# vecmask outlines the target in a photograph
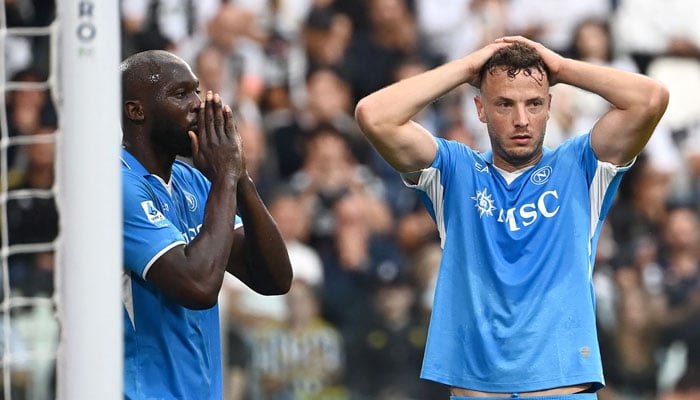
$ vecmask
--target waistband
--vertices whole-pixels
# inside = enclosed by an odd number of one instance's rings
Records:
[[[572,394],[560,395],[538,396],[529,397],[525,396],[521,396],[515,393],[509,398],[511,399],[516,398],[524,400],[598,400],[596,393],[584,393]],[[484,400],[484,397],[470,397],[450,396],[450,400]]]

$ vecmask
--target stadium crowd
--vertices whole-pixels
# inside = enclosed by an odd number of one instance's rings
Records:
[[[697,95],[700,84],[700,3],[692,0],[539,0],[121,0],[122,57],[147,49],[168,49],[193,65],[202,91],[217,91],[234,107],[249,170],[285,237],[296,278],[289,295],[263,298],[233,279],[225,281],[220,301],[224,318],[227,400],[357,399],[396,400],[448,398],[447,388],[418,379],[440,252],[436,227],[417,197],[377,155],[359,131],[352,116],[357,100],[384,86],[470,52],[505,34],[520,34],[539,41],[566,56],[643,73],[662,80],[671,90],[669,109],[650,142],[625,178],[601,235],[594,270],[600,336],[607,387],[599,392],[600,400],[667,400],[700,399],[700,107]],[[7,203],[8,244],[52,242],[57,234],[58,218],[52,196],[54,155],[52,139],[9,146],[7,191],[40,190],[31,196],[18,196]],[[445,96],[420,115],[422,125],[441,137],[462,141],[481,151],[489,146],[485,127],[478,121],[472,100],[475,89],[464,87]],[[604,99],[565,85],[556,85],[545,145],[553,148],[566,139],[585,132],[609,105]],[[10,91],[6,97],[9,136],[53,134],[58,117],[48,89]],[[53,254],[42,249],[11,256],[9,266],[10,286],[18,296],[52,296]],[[8,45],[18,50],[6,53],[6,81],[40,82],[48,77],[50,58],[46,37],[23,37]],[[55,17],[53,0],[5,0],[7,26],[43,26]],[[16,351],[55,342],[56,335],[46,313],[22,310],[25,322]],[[45,366],[18,363],[16,384],[36,387],[32,380],[52,385]],[[44,399],[49,391],[19,389],[15,398]],[[51,331],[37,336],[36,323]]]

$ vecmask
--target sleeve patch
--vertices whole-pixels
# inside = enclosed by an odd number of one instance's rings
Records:
[[[140,202],[146,216],[151,223],[159,225],[158,223],[165,220],[165,216],[156,208],[151,200]]]

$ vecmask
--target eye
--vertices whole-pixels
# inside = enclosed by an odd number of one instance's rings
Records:
[[[528,108],[532,111],[539,111],[544,105],[544,101],[540,99],[536,100],[534,100],[530,102],[529,101]]]
[[[498,101],[495,105],[498,111],[505,112],[511,109],[513,105],[511,102],[503,101],[499,102]]]

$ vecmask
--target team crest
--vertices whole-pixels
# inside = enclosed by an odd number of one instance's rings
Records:
[[[185,191],[183,191],[190,212],[194,212],[197,208],[198,204],[197,199],[192,193]]]
[[[553,169],[549,166],[545,166],[538,169],[531,175],[530,179],[532,183],[537,185],[541,185],[548,181],[550,177]]]
[[[493,211],[497,208],[494,206],[494,202],[492,198],[492,195],[487,193],[487,187],[482,191],[477,191],[476,196],[470,198],[475,201],[475,206],[479,212],[479,216],[482,217],[485,215],[489,216],[493,216]]]

